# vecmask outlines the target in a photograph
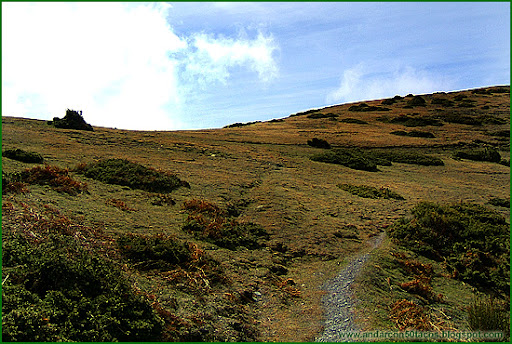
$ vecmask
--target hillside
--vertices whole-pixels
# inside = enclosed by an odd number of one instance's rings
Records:
[[[41,165],[3,157],[2,229],[3,233],[3,285],[9,311],[19,306],[23,311],[7,313],[4,299],[4,336],[16,340],[92,340],[259,341],[312,341],[322,330],[322,284],[334,277],[351,258],[368,249],[368,240],[391,228],[402,217],[411,218],[411,210],[422,200],[445,205],[460,201],[482,205],[509,223],[510,208],[489,203],[492,199],[509,200],[510,184],[510,100],[509,85],[465,91],[401,97],[340,105],[298,113],[282,119],[208,130],[178,131],[132,131],[95,127],[93,132],[55,128],[44,121],[2,116],[2,150],[15,149],[39,153],[50,168],[21,172]],[[463,313],[480,287],[456,278],[442,262],[398,246],[400,241],[386,238],[369,271],[357,284],[364,307],[375,309],[375,314],[361,313],[358,320],[363,328],[401,328],[384,305],[417,295],[402,286],[396,296],[391,290],[409,277],[392,262],[416,259],[434,266],[433,289],[446,297],[424,303],[448,315],[444,322],[449,328],[467,329]],[[78,289],[81,279],[103,269],[120,272],[110,280],[126,287],[122,295],[136,295],[126,309],[141,310],[132,317],[123,318],[98,299],[100,293],[122,302],[99,275],[94,277],[101,290],[92,292],[89,300],[98,311],[86,338],[78,338],[71,329],[76,324],[64,316],[75,301],[88,296],[64,291]],[[120,176],[133,167],[124,164],[121,170],[104,172],[93,170],[105,159],[125,159],[176,179],[170,192],[160,181],[155,188],[138,188],[131,184],[117,185],[98,180],[101,172]],[[78,284],[45,286],[44,273],[65,280],[59,269],[76,272]],[[352,187],[365,185],[402,196],[393,198],[363,198]],[[51,263],[67,257],[86,257],[75,266],[53,267]],[[50,291],[59,289],[69,309],[58,314],[52,308],[60,302]],[[315,138],[328,142],[330,149],[312,147],[307,142]],[[357,163],[374,166],[374,171],[345,164],[347,155]],[[24,334],[15,328],[20,321],[32,325],[33,332]],[[35,273],[26,266],[48,266],[48,271]],[[79,267],[93,262],[100,265],[85,273]],[[465,290],[464,299],[451,295],[449,290]],[[506,302],[508,295],[481,291]],[[85,308],[78,312],[75,320],[88,313]],[[495,270],[498,280],[510,278]],[[421,161],[442,161],[434,164],[417,164]],[[102,317],[101,309],[108,309],[109,317]],[[136,323],[143,313],[147,323]],[[49,246],[57,257],[43,250]],[[30,258],[19,252],[34,252]],[[381,285],[388,282],[389,294]],[[160,177],[143,177],[152,182]],[[101,331],[115,333],[104,337]],[[26,305],[39,304],[35,310]]]

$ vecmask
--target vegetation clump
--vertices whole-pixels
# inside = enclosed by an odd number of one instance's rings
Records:
[[[451,100],[445,98],[433,97],[431,101],[431,104],[436,105],[440,105],[444,107],[450,107],[454,106],[455,103]]]
[[[382,187],[378,188],[365,185],[340,184],[340,185],[336,185],[341,189],[346,191],[354,195],[365,198],[378,199],[382,198],[385,199],[390,199],[405,200],[402,196],[395,192],[387,188]]]
[[[444,261],[452,276],[483,290],[491,290],[500,294],[507,294],[509,290],[509,273],[510,269],[509,258],[510,246],[509,235],[509,226],[499,213],[480,205],[464,202],[445,205],[427,202],[421,202],[412,209],[412,218],[402,218],[388,229],[388,234],[398,244],[426,257],[439,261]]]
[[[183,207],[189,214],[186,222],[183,228],[186,231],[192,233],[199,239],[207,241],[217,245],[231,250],[235,250],[241,247],[249,249],[257,249],[265,246],[265,242],[268,238],[268,234],[264,228],[257,224],[240,222],[234,218],[229,217],[227,213],[215,204],[202,200],[193,200],[183,202]]]
[[[489,204],[500,207],[509,208],[510,208],[510,198],[492,198],[489,200]]]
[[[242,127],[255,124],[258,123],[262,122],[260,121],[252,121],[254,122],[250,122],[242,123],[240,122],[234,123],[223,127],[226,128],[231,128]]]
[[[378,159],[381,161],[388,161],[390,162],[411,164],[427,166],[443,166],[444,164],[442,159],[411,150],[408,151],[388,149],[386,150],[376,150],[368,153],[376,159]]]
[[[471,330],[476,331],[503,331],[504,333],[508,332],[509,323],[508,325],[509,316],[504,303],[499,301],[494,298],[485,296],[480,298],[475,297],[471,305],[467,308],[468,312],[468,323]]]
[[[372,157],[365,154],[362,151],[354,149],[337,149],[322,154],[318,154],[311,157],[311,160],[321,162],[336,164],[342,165],[353,169],[374,172],[378,171],[377,166],[377,161]]]
[[[93,131],[93,127],[85,121],[82,115],[82,111],[78,112],[74,110],[66,109],[66,115],[61,119],[54,117],[52,122],[51,120],[48,124],[53,124],[55,128],[69,129],[84,130],[89,131]]]
[[[339,121],[345,123],[362,124],[367,124],[369,123],[365,121],[360,119],[354,118],[344,118]]]
[[[426,138],[435,138],[435,136],[433,133],[414,130],[409,132],[403,131],[395,131],[391,132],[391,134],[399,136],[417,137]]]
[[[27,169],[23,171],[10,174],[7,177],[12,184],[16,182],[20,183],[43,185],[48,185],[57,192],[67,193],[71,195],[75,195],[80,193],[87,192],[87,183],[75,181],[69,174],[69,170],[50,165],[45,165],[44,167],[40,166],[36,166],[30,169]]]
[[[82,173],[87,177],[97,180],[104,183],[125,186],[135,189],[139,189],[150,192],[165,193],[169,193],[181,186],[189,187],[188,183],[179,179],[176,175],[151,168],[123,159],[108,159],[88,164],[83,164],[77,167],[77,172]]]
[[[308,115],[307,114],[307,118],[314,119],[320,119],[324,118],[335,119],[339,116],[338,114],[330,113],[325,113],[315,112]]]
[[[468,149],[457,151],[454,156],[460,159],[466,159],[476,161],[483,161],[499,163],[501,160],[501,156],[499,152],[495,149],[491,147],[486,147],[482,148]]]
[[[42,156],[38,153],[25,151],[21,149],[7,149],[2,152],[2,156],[11,159],[27,163],[43,163],[44,160]]]
[[[442,122],[435,118],[426,116],[422,117],[417,116],[415,112],[414,114],[402,115],[396,117],[390,118],[386,116],[378,118],[378,120],[386,123],[399,124],[409,127],[430,126],[443,126]]]
[[[110,263],[103,258],[86,250],[71,236],[53,234],[46,237],[39,243],[17,234],[4,242],[2,254],[3,262],[2,276],[3,280],[2,325],[3,341],[36,341],[40,342],[75,341],[83,342],[116,341],[152,341],[158,339],[163,325],[148,303],[133,291],[130,284],[123,276],[119,268]]]
[[[407,101],[407,105],[410,106],[426,106],[426,102],[424,98],[418,95],[417,96],[413,96],[413,98]]]
[[[348,108],[349,111],[357,112],[361,112],[380,111],[390,111],[391,109],[383,107],[375,106],[369,106],[369,105],[365,103],[361,103],[357,105],[353,105]]]
[[[331,146],[327,141],[323,139],[313,138],[312,140],[308,140],[307,143],[309,146],[317,148],[330,149],[331,147]]]

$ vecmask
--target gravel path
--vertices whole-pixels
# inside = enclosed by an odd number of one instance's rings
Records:
[[[358,256],[353,260],[341,271],[337,277],[326,282],[322,289],[328,292],[322,299],[326,318],[324,332],[315,340],[318,342],[350,342],[355,340],[343,337],[340,333],[349,332],[354,332],[360,330],[355,323],[355,319],[351,310],[355,304],[351,285],[359,274],[365,262],[369,259],[372,250],[380,245],[385,236],[385,232],[383,232],[372,240],[370,252]]]

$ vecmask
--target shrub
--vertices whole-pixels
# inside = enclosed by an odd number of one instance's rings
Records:
[[[409,132],[401,131],[394,131],[389,134],[391,134],[401,136],[417,137],[428,138],[435,138],[434,134],[430,133],[431,132],[413,131]]]
[[[501,207],[510,208],[510,198],[491,198],[489,201],[490,204],[496,206]]]
[[[43,163],[44,160],[42,156],[38,153],[33,152],[29,152],[19,149],[7,149],[2,152],[2,156],[11,159],[27,163]]]
[[[144,270],[151,269],[155,269],[168,270],[177,265],[182,265],[190,262],[194,259],[198,259],[202,254],[198,256],[193,256],[191,250],[194,246],[187,243],[178,242],[176,238],[161,234],[151,236],[128,233],[118,237],[117,244],[122,255],[130,261],[135,268]]]
[[[410,106],[426,106],[426,101],[422,97],[418,95],[419,96],[413,96],[413,98],[407,101],[407,105]]]
[[[309,146],[317,148],[330,149],[331,147],[331,146],[327,141],[323,139],[313,138],[312,140],[308,140],[307,143]]]
[[[163,172],[134,163],[124,159],[106,159],[98,162],[82,165],[77,168],[77,172],[82,173],[87,177],[109,184],[127,186],[133,189],[141,189],[149,192],[168,193],[182,186],[189,187],[188,183],[181,180],[175,175],[167,172]]]
[[[12,182],[20,182],[29,184],[48,185],[58,192],[63,192],[71,195],[75,195],[80,193],[87,192],[87,184],[85,183],[79,182],[72,179],[67,169],[62,169],[56,166],[47,165],[43,167],[38,166],[16,173],[10,174],[9,176]]]
[[[149,304],[134,293],[129,282],[124,278],[119,268],[101,257],[84,250],[73,238],[60,235],[50,235],[42,242],[34,245],[20,235],[3,242],[3,273],[2,332],[4,341],[54,341],[73,341],[86,342],[109,341],[152,341],[158,339],[161,333],[162,325]]]
[[[344,184],[339,184],[338,187],[354,195],[365,198],[380,199],[378,198],[390,199],[405,200],[402,196],[395,192],[387,188],[381,187],[382,188],[377,188],[365,185],[361,185],[357,186],[358,185]]]
[[[498,213],[483,206],[471,203],[458,203],[443,205],[427,202],[421,202],[412,209],[413,218],[402,218],[388,228],[389,236],[395,240],[398,244],[424,256],[440,261],[444,261],[455,277],[478,288],[492,290],[502,293],[507,294],[509,290],[509,273],[510,269],[509,260],[509,227],[504,218]]]
[[[268,234],[264,228],[259,225],[252,223],[243,223],[229,217],[227,213],[214,204],[203,200],[191,200],[184,202],[183,206],[189,213],[188,218],[183,228],[184,230],[193,234],[198,238],[231,250],[235,250],[242,246],[248,249],[256,249],[265,246],[264,240],[268,239]]]
[[[387,98],[389,99],[384,99],[381,103],[381,105],[391,105],[395,104],[397,100],[393,98]]]
[[[93,127],[89,124],[85,122],[84,117],[83,119],[81,110],[80,113],[74,110],[66,109],[66,115],[61,119],[55,117],[51,123],[57,128],[68,129],[84,130],[89,131],[93,131]]]
[[[28,189],[26,184],[18,181],[13,181],[9,175],[2,172],[2,194],[15,193],[24,193],[28,192]]]
[[[240,123],[241,122],[234,123],[223,127],[226,128],[230,128],[241,127],[251,125],[262,122],[260,121],[252,121],[254,122]]]
[[[337,118],[339,116],[338,114],[330,113],[324,113],[317,112],[307,115],[307,118],[316,119],[328,118],[333,119]]]
[[[462,150],[455,153],[455,158],[466,159],[476,161],[483,161],[494,162],[499,163],[501,160],[501,156],[499,152],[495,149],[491,147],[485,147],[483,148],[479,148]]]
[[[413,164],[427,166],[443,166],[444,162],[439,158],[423,154],[418,152],[412,151],[388,150],[376,150],[369,153],[376,159],[381,159],[381,160],[399,163]]]
[[[362,124],[369,124],[366,121],[354,118],[344,118],[339,121],[345,123]]]
[[[369,106],[369,105],[365,103],[361,103],[357,105],[353,105],[348,108],[349,111],[360,112],[380,111],[390,111],[391,109],[383,107],[373,106]]]
[[[365,155],[364,153],[358,150],[344,149],[337,149],[325,153],[312,156],[310,160],[316,161],[342,165],[353,169],[373,172],[378,171],[376,159]]]
[[[445,107],[450,107],[454,106],[454,102],[448,99],[444,98],[433,97],[431,101],[431,104],[437,105],[441,105]]]
[[[430,117],[424,116],[426,117],[411,116],[416,114],[410,115],[402,115],[390,119],[386,117],[379,118],[378,120],[389,123],[400,124],[408,127],[427,126],[442,126],[442,123],[437,119]]]

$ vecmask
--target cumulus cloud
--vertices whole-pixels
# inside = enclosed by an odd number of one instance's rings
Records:
[[[382,72],[383,66],[370,67],[362,63],[357,65],[344,71],[338,88],[330,92],[326,98],[326,102],[331,103],[343,103],[374,99],[380,99],[390,97],[397,95],[429,93],[440,91],[448,90],[452,87],[452,82],[446,78],[434,75],[422,70],[417,70],[409,66],[405,67],[397,67],[390,71],[386,71]]]
[[[167,20],[170,5],[163,3],[111,3],[2,3],[2,114],[9,116],[21,116],[45,119],[63,115],[66,108],[82,110],[87,121],[94,125],[132,129],[177,129],[186,127],[187,118],[183,117],[187,94],[194,87],[183,83],[198,81],[193,78],[184,78],[182,74],[186,71],[196,75],[202,75],[205,82],[224,81],[228,80],[231,67],[238,66],[255,71],[260,80],[268,81],[275,75],[277,68],[271,53],[276,49],[272,38],[261,35],[253,40],[218,38],[205,34],[197,34],[187,37],[177,35]]]
[[[230,76],[230,70],[239,67],[245,67],[257,73],[260,80],[264,82],[268,82],[277,76],[278,69],[273,55],[278,48],[272,36],[265,36],[260,32],[256,38],[250,39],[246,37],[241,33],[237,39],[225,37],[217,37],[203,33],[195,34],[191,39],[191,52],[184,62],[184,69],[183,74],[185,78],[192,79],[203,83],[211,83],[218,82],[225,83]]]

